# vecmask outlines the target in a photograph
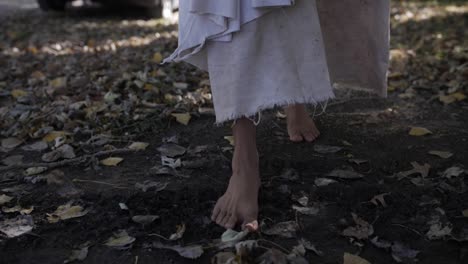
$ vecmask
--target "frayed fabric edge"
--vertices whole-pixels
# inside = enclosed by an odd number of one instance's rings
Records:
[[[311,117],[316,117],[321,115],[325,113],[329,101],[335,99],[334,93],[330,94],[319,98],[313,97],[302,99],[283,100],[281,101],[270,103],[266,103],[262,104],[252,111],[248,111],[245,113],[235,113],[221,117],[216,116],[215,126],[224,126],[226,123],[234,121],[240,118],[247,118],[251,120],[256,125],[260,124],[261,117],[261,112],[266,110],[273,109],[278,107],[282,107],[295,104],[305,104],[314,106],[314,111]],[[317,107],[322,108],[318,114],[317,112]],[[255,118],[258,114],[258,119]]]

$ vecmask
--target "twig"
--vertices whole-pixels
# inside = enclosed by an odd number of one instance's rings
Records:
[[[20,164],[16,164],[4,167],[0,167],[0,172],[4,172],[16,169],[25,169],[33,167],[44,167],[49,169],[66,166],[67,165],[77,163],[82,163],[89,159],[102,156],[118,154],[123,154],[132,152],[136,152],[138,150],[124,149],[114,149],[116,150],[103,151],[78,157],[71,159],[64,160],[56,162],[46,163],[38,163]]]
[[[285,253],[288,253],[289,255],[290,251],[286,249],[278,244],[277,244],[274,242],[264,239],[259,239],[256,241],[260,242],[264,242],[269,243],[269,244],[274,246],[280,249]]]
[[[402,225],[402,224],[393,223],[390,225],[397,226],[398,226],[409,230],[417,234],[422,237],[424,237],[420,232],[414,229],[407,226]]]
[[[154,236],[158,237],[167,241],[169,241],[171,240],[161,235],[154,233],[150,233],[152,234],[148,234],[148,236]]]
[[[78,179],[74,179],[71,181],[76,182],[89,183],[93,183],[105,185],[111,186],[115,188],[122,189],[128,189],[127,187],[117,186],[119,185],[104,182],[100,181],[86,180]]]

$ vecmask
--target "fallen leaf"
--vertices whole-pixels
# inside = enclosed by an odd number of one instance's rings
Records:
[[[177,225],[177,229],[176,233],[171,234],[170,238],[168,239],[174,241],[179,239],[182,238],[186,230],[186,225],[184,224],[180,224],[182,225]]]
[[[221,242],[224,243],[232,244],[233,245],[239,242],[245,238],[249,233],[249,230],[246,229],[240,232],[230,229],[228,229],[222,234],[221,238]]]
[[[136,238],[129,236],[126,230],[121,230],[108,239],[104,245],[111,247],[122,249],[125,249],[129,247],[136,239]]]
[[[397,175],[399,179],[402,179],[414,174],[420,174],[422,178],[426,178],[429,174],[431,167],[429,164],[420,165],[418,162],[412,162],[411,164],[413,167],[413,169],[408,171],[398,173],[398,175]]]
[[[10,208],[6,207],[3,207],[2,210],[3,212],[8,213],[14,213],[18,212],[22,215],[27,215],[31,214],[31,213],[34,209],[34,207],[32,206],[29,208],[22,208],[21,206],[17,205],[15,206]]]
[[[34,227],[34,222],[32,216],[26,215],[22,215],[12,219],[5,219],[4,221],[0,222],[0,231],[8,237],[11,238],[20,236],[31,231]]]
[[[358,159],[350,159],[349,162],[352,163],[353,163],[357,165],[361,165],[369,162],[368,160]]]
[[[20,89],[13,89],[11,92],[11,96],[15,98],[16,99],[17,99],[24,96],[28,95],[28,92],[25,91]]]
[[[128,206],[124,203],[119,203],[119,206],[121,210],[129,210]]]
[[[41,139],[45,142],[49,143],[60,137],[65,137],[69,135],[70,135],[70,133],[63,131],[52,131],[48,133]]]
[[[235,144],[234,137],[232,136],[225,136],[224,139],[228,141],[231,146],[235,146]]]
[[[71,202],[68,203],[57,208],[55,212],[46,215],[49,222],[50,223],[56,223],[60,221],[60,220],[64,220],[81,217],[87,214],[89,210],[83,210],[84,208],[78,205],[72,206]]]
[[[241,258],[246,257],[248,256],[250,252],[251,252],[255,249],[258,248],[258,242],[255,240],[246,240],[248,241],[243,241],[239,242],[235,245],[237,256],[240,256]]]
[[[348,170],[334,170],[327,175],[328,177],[332,177],[344,179],[357,179],[364,178],[364,175],[361,174],[354,171]]]
[[[282,252],[274,248],[268,250],[263,254],[256,259],[255,263],[276,264],[288,264],[288,260],[286,255]]]
[[[29,145],[23,146],[22,149],[26,151],[42,151],[47,149],[48,148],[48,144],[46,142],[42,141],[38,141]]]
[[[153,59],[152,57],[153,62],[158,63],[158,64],[162,62],[163,58],[162,54],[159,52],[157,52],[153,54]]]
[[[161,156],[161,162],[163,166],[165,166],[169,167],[173,169],[176,169],[182,166],[182,162],[180,158],[172,158],[164,156]]]
[[[128,149],[137,151],[141,151],[146,150],[146,149],[149,145],[149,143],[141,142],[133,142],[129,147],[128,145]]]
[[[434,151],[430,151],[429,154],[437,156],[444,159],[447,159],[453,156],[453,153],[442,151],[438,151],[432,150]]]
[[[123,161],[123,158],[117,157],[110,157],[100,161],[101,164],[107,166],[116,166]]]
[[[364,220],[358,217],[356,214],[352,213],[353,219],[356,225],[356,226],[345,228],[347,229],[343,230],[342,235],[349,237],[353,237],[361,240],[364,239],[368,239],[374,232],[373,226]]]
[[[300,244],[304,246],[307,250],[309,250],[313,252],[319,256],[324,256],[324,255],[323,251],[318,250],[315,245],[314,245],[309,241],[303,238],[302,237],[299,241]]]
[[[313,149],[315,150],[313,151],[323,154],[331,154],[336,153],[342,150],[343,148],[337,146],[333,146],[325,145],[316,144]]]
[[[429,230],[426,234],[427,237],[431,240],[437,240],[442,238],[451,234],[452,230],[453,229],[449,226],[442,226],[442,224],[440,223],[435,223],[431,225]]]
[[[336,181],[331,179],[325,178],[318,178],[316,179],[315,179],[314,183],[319,187],[325,186],[338,182]]]
[[[76,261],[82,261],[87,258],[89,246],[86,246],[76,250],[72,250],[70,255],[67,260],[66,260],[62,263],[68,263]]]
[[[299,180],[299,172],[298,174],[297,170],[291,168],[287,168],[289,169],[284,170],[280,176],[279,177],[283,179],[291,181],[295,181]]]
[[[12,137],[8,138],[6,138],[1,141],[1,146],[6,149],[10,150],[15,148],[23,143],[20,139]]]
[[[462,215],[467,218],[468,218],[468,209],[466,209],[462,211]]]
[[[384,194],[377,195],[372,198],[370,202],[377,206],[378,206],[382,205],[385,209],[387,206],[387,205],[385,201],[385,198],[383,198],[387,195],[389,195],[388,193],[384,193]]]
[[[293,205],[292,208],[296,211],[301,214],[308,215],[317,215],[319,212],[321,210],[317,207],[301,207]]]
[[[296,236],[296,232],[298,228],[297,222],[293,221],[288,221],[286,222],[281,222],[268,229],[264,230],[262,230],[262,232],[268,235],[277,235],[283,237],[289,238],[293,238]]]
[[[452,167],[447,169],[446,169],[443,174],[443,178],[444,177],[449,179],[458,177],[466,172],[465,171],[463,168],[457,167]]]
[[[132,217],[132,221],[133,221],[140,224],[145,225],[149,224],[155,221],[155,220],[160,218],[159,216],[155,215],[136,215]]]
[[[191,115],[188,113],[173,113],[172,116],[176,118],[176,121],[184,125],[188,125],[191,118]]]
[[[359,256],[355,255],[346,252],[345,251],[344,256],[343,264],[371,264],[370,262],[364,259]]]
[[[409,248],[402,244],[398,242],[394,242],[391,248],[392,252],[392,256],[394,260],[401,263],[408,259],[412,261],[416,261],[413,259],[415,259],[420,252],[421,251],[414,250],[410,248]]]
[[[239,264],[239,263],[235,254],[231,252],[219,252],[211,259],[211,263],[214,264]]]
[[[168,185],[168,183],[164,183],[151,181],[146,181],[142,183],[137,183],[135,184],[135,188],[140,189],[144,192],[152,188],[155,188],[155,191],[156,193],[165,189]]]
[[[8,196],[4,194],[0,195],[0,205],[1,205],[5,204],[9,202],[14,198],[12,197]]]
[[[157,149],[161,154],[163,156],[169,157],[172,158],[183,155],[186,153],[186,148],[176,144],[172,143],[168,143],[161,146]]]
[[[52,162],[56,161],[60,159],[71,159],[76,157],[73,147],[67,144],[65,144],[50,152],[46,153],[42,156],[42,160],[46,162]]]
[[[27,169],[26,169],[24,173],[27,176],[36,175],[44,172],[48,170],[48,168],[46,167],[32,167]]]
[[[67,78],[65,77],[59,77],[54,79],[49,82],[49,86],[55,89],[63,88],[66,87],[67,82]]]
[[[163,245],[162,243],[158,242],[154,242],[152,247],[159,249],[167,249],[175,251],[181,256],[187,258],[192,259],[196,259],[200,257],[204,252],[203,247],[199,245],[187,246],[187,247]]]
[[[18,164],[21,164],[23,161],[24,156],[22,155],[12,155],[14,156],[10,156],[2,160],[1,162],[7,166]]]
[[[409,135],[414,136],[424,136],[432,133],[431,131],[425,128],[421,127],[412,127],[409,133]]]

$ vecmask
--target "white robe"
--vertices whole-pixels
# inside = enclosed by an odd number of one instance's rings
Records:
[[[389,56],[390,0],[317,0],[317,5],[331,80],[335,84],[342,84],[372,93],[381,96],[387,96],[387,82],[386,78]],[[184,0],[180,2],[179,27],[179,46],[165,62],[185,60],[203,69],[207,69],[206,61],[194,55],[200,52],[205,46],[207,41],[231,41],[232,33],[240,31],[242,25],[260,17],[272,10],[273,6],[286,6],[294,4],[294,0]]]

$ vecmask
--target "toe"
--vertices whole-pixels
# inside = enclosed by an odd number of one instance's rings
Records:
[[[226,211],[221,210],[221,211],[218,215],[215,222],[219,225],[223,226],[222,223],[223,223],[223,219],[224,219],[227,213]]]
[[[219,203],[219,202],[215,205],[215,209],[214,207],[213,212],[211,218],[212,221],[216,221],[217,218],[221,211],[221,209]]]
[[[233,229],[235,226],[237,222],[237,218],[235,214],[231,215],[231,216],[226,223],[225,228],[229,229]]]
[[[316,139],[316,135],[311,131],[306,132],[304,134],[304,138],[305,138],[307,142],[311,142],[315,140]]]
[[[303,137],[299,134],[301,133],[292,133],[290,136],[290,140],[294,142],[299,142],[303,141]]]

